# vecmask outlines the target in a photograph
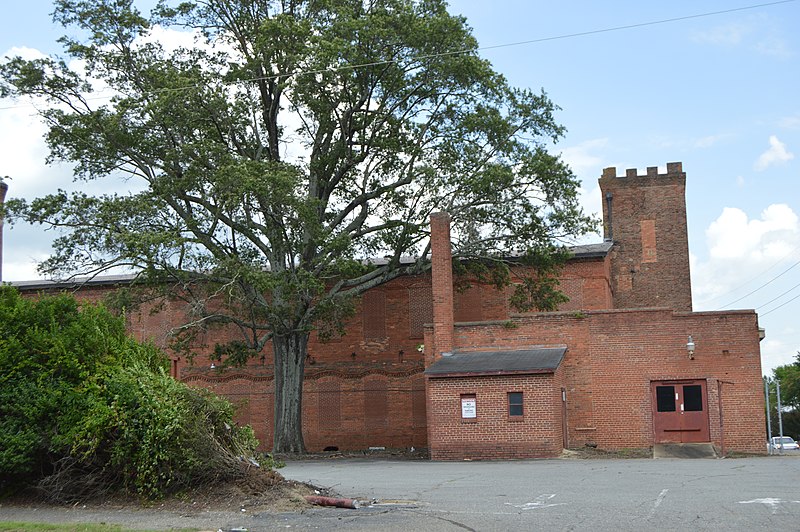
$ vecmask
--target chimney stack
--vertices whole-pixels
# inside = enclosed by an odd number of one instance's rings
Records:
[[[433,332],[434,342],[432,354],[435,361],[445,353],[445,357],[453,352],[454,321],[453,294],[452,257],[450,234],[450,215],[444,211],[431,214],[431,245],[433,316],[434,325]]]
[[[2,266],[3,258],[2,254],[3,242],[3,218],[0,214],[0,281],[2,281]],[[2,179],[0,176],[0,207],[4,204],[5,199],[8,188],[8,186]]]

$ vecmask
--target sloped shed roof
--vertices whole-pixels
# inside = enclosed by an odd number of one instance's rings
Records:
[[[563,359],[567,346],[556,346],[516,350],[467,352],[455,353],[449,356],[442,357],[425,370],[425,374],[432,378],[470,376],[552,373],[557,369]]]

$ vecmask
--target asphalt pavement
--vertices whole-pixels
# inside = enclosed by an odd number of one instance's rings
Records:
[[[642,459],[542,460],[491,462],[444,462],[351,460],[301,461],[289,463],[281,472],[285,477],[335,489],[343,495],[376,502],[359,510],[317,509],[307,513],[263,522],[264,529],[293,528],[336,530],[594,530],[800,530],[800,453],[783,456],[731,459]]]
[[[360,499],[366,503],[361,509],[315,508],[293,513],[208,512],[167,513],[155,507],[132,510],[85,507],[10,507],[0,504],[0,520],[69,523],[103,522],[150,530],[187,529],[268,531],[272,530],[445,531],[568,530],[572,531],[711,530],[800,530],[800,452],[788,452],[783,456],[730,459],[557,459],[514,461],[448,462],[372,459],[321,459],[289,462],[280,472],[286,477],[333,489],[343,496]]]

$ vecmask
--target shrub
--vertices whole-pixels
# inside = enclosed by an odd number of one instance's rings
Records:
[[[0,367],[4,368],[0,381],[0,487],[38,485],[51,499],[66,500],[122,488],[152,498],[189,486],[238,477],[247,471],[257,443],[251,429],[234,425],[232,405],[205,390],[190,388],[167,375],[168,361],[162,352],[152,345],[137,343],[126,335],[123,321],[98,305],[79,305],[70,295],[44,296],[36,300],[23,299],[11,286],[0,287]]]

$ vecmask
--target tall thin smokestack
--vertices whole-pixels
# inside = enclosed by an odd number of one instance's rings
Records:
[[[3,218],[0,214],[0,281],[2,281],[2,270],[3,256],[2,252],[3,244]],[[8,186],[0,177],[0,207],[4,204],[5,199],[8,188]]]
[[[435,360],[444,354],[450,355],[453,350],[454,320],[452,266],[452,257],[450,237],[450,215],[444,211],[431,214],[431,243],[432,283],[434,334],[434,344],[433,355]]]

